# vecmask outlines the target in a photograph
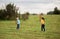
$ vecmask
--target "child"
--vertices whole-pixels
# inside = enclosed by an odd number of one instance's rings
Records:
[[[44,17],[41,17],[41,31],[45,31],[45,21]]]
[[[19,29],[20,25],[20,21],[18,17],[17,18],[17,29]]]

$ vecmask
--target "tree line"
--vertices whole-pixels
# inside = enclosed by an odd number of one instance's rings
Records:
[[[21,14],[17,11],[20,9],[16,9],[18,8],[13,4],[9,3],[10,4],[7,4],[5,9],[0,9],[0,20],[15,20],[17,16],[19,16],[19,19],[26,20],[29,18],[29,12],[24,13],[26,14]],[[59,15],[60,14],[60,10],[56,7],[55,6],[54,11],[51,11],[47,12],[47,15],[52,14],[50,15],[55,14]],[[38,15],[36,14],[31,14],[34,15]],[[19,13],[20,14],[18,14],[18,13]]]
[[[54,11],[50,11],[46,14],[50,15],[48,14],[53,15],[60,15],[60,10],[56,7],[55,6]]]
[[[5,20],[6,19],[7,20],[11,19],[15,19],[17,15],[18,12],[16,11],[18,11],[16,7],[17,6],[13,6],[15,5],[10,3],[6,5],[6,9],[0,9],[0,19]]]
[[[6,5],[6,9],[0,9],[0,20],[16,20],[16,17],[19,16],[19,18],[24,20],[28,19],[29,13],[30,12],[26,12],[26,13],[21,15],[18,11],[20,9],[16,9],[18,8],[13,4],[10,3]],[[19,13],[19,14],[18,15],[18,13]]]

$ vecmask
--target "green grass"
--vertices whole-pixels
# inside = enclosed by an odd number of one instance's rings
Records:
[[[39,16],[36,15],[32,16],[34,15],[30,15],[28,20],[25,21],[21,20],[21,25],[19,30],[16,29],[16,25],[15,21],[0,21],[0,39],[60,39],[60,15],[44,15],[46,21],[46,25],[45,28],[46,26],[46,31],[44,32],[41,31],[40,21],[39,20]]]

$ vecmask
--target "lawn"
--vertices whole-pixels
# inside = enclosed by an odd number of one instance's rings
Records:
[[[40,19],[38,15],[30,15],[28,20],[25,21],[21,20],[21,22],[20,29],[18,31],[16,28],[16,22],[14,21],[0,21],[0,39],[60,39],[60,15],[44,15],[45,19],[46,24],[45,22],[46,25],[45,28],[46,26],[46,31],[44,32],[41,31],[40,20],[38,19]]]

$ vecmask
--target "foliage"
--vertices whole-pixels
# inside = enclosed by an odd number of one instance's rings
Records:
[[[57,6],[56,8],[55,6],[54,11],[50,11],[46,14],[50,14],[50,15],[54,14],[59,15],[60,14],[60,10],[58,10]]]
[[[14,7],[14,4],[10,4],[12,3],[6,5],[6,9],[4,9],[0,10],[0,19],[8,19],[8,20],[12,19],[16,19],[17,14],[18,12],[16,11],[18,11],[15,5]]]
[[[55,7],[54,10],[54,12],[52,13],[56,14],[60,14],[60,9],[59,11],[57,7]]]
[[[22,19],[25,20],[29,19],[29,12],[24,13],[26,14],[22,14]]]

